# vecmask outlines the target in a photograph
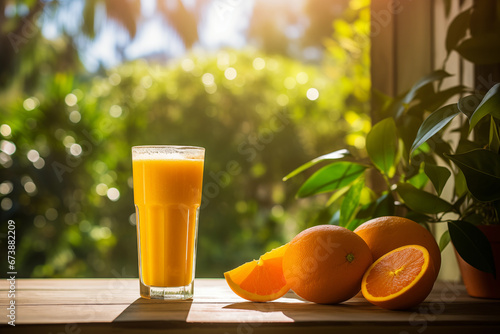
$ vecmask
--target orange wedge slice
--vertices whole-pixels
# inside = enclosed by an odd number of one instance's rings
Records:
[[[431,291],[436,278],[434,265],[427,249],[418,245],[408,245],[396,249],[389,252],[381,257],[370,266],[365,273],[362,280],[362,294],[369,302],[380,307],[393,310],[398,309],[407,309],[415,306],[424,301]]]
[[[289,244],[285,244],[262,255],[259,259],[248,262],[230,271],[224,273],[224,276],[230,288],[239,296],[250,301],[263,302],[274,300],[280,298],[290,290],[283,274],[282,263],[283,256]]]

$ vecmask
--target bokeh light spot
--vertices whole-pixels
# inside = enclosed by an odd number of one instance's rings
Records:
[[[16,150],[16,146],[15,144],[11,142],[6,140],[2,140],[0,143],[0,150],[7,154],[8,155],[12,155]]]
[[[202,77],[202,82],[205,86],[209,86],[214,85],[215,81],[213,74],[209,73],[204,73]]]
[[[0,194],[4,195],[8,195],[13,190],[13,186],[12,182],[8,181],[7,181],[0,183]]]
[[[319,97],[319,91],[315,88],[309,88],[307,91],[306,95],[309,100],[313,101],[318,99]]]
[[[7,137],[11,135],[11,128],[10,126],[6,124],[2,124],[0,127],[0,134],[1,134],[5,137]]]
[[[226,78],[226,79],[230,80],[234,80],[236,78],[237,74],[237,73],[236,69],[230,67],[225,70],[224,74]]]
[[[72,147],[70,146],[75,143],[75,141],[74,137],[73,137],[69,135],[64,137],[63,142],[64,146],[68,148],[68,147]]]
[[[122,108],[118,105],[114,105],[110,107],[109,113],[112,117],[117,118],[121,116],[122,114]]]
[[[24,100],[23,105],[24,109],[28,111],[30,111],[36,108],[37,104],[37,100],[35,100],[35,99],[31,97]]]
[[[195,66],[194,62],[191,59],[187,58],[181,62],[181,66],[184,71],[189,72],[193,70]]]
[[[58,216],[58,211],[54,208],[48,208],[45,213],[45,217],[49,220],[54,221]]]
[[[34,167],[37,169],[42,169],[45,165],[45,160],[43,158],[39,158],[38,160],[33,163]]]
[[[65,98],[65,102],[69,107],[76,105],[78,99],[76,95],[72,93],[68,94],[67,94]]]
[[[102,183],[101,183],[96,186],[96,193],[101,196],[105,196],[106,195],[108,190],[108,186],[106,184]]]
[[[255,70],[260,70],[264,69],[266,64],[264,59],[258,57],[254,59],[252,64]]]
[[[81,119],[81,115],[79,111],[75,110],[73,110],[69,115],[69,120],[73,123],[78,123]]]
[[[38,151],[34,150],[30,150],[27,154],[27,156],[28,160],[32,162],[36,162],[40,157],[40,155]]]
[[[296,75],[296,79],[299,84],[304,84],[308,82],[309,78],[306,72],[300,72]]]
[[[75,143],[71,145],[70,150],[71,155],[76,156],[80,156],[82,153],[82,147],[78,144]]]
[[[4,197],[0,203],[1,208],[5,211],[7,211],[11,209],[13,205],[13,203],[11,199],[6,197],[5,199]]]
[[[24,184],[24,188],[27,193],[30,194],[34,194],[36,192],[37,188],[34,182],[30,181]]]
[[[113,188],[108,189],[107,193],[107,197],[112,201],[117,201],[119,199],[120,195],[120,193],[118,189],[113,187]]]

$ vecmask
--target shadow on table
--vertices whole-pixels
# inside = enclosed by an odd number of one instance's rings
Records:
[[[290,295],[286,299],[296,299],[296,302],[292,301],[282,302],[277,301],[264,303],[250,302],[240,302],[227,305],[222,308],[229,309],[246,310],[266,313],[271,312],[280,312],[288,318],[294,321],[308,321],[310,317],[311,311],[318,314],[331,314],[332,311],[340,315],[345,314],[362,313],[374,307],[365,301],[359,300],[359,302],[344,303],[331,305],[321,304],[317,304],[305,301],[299,297]]]
[[[139,298],[132,303],[119,315],[113,320],[113,323],[118,324],[126,324],[127,327],[133,327],[134,323],[141,327],[151,325],[149,326],[157,327],[159,323],[169,324],[169,326],[185,323],[190,311],[192,304],[192,300],[174,301],[152,300],[141,298]]]

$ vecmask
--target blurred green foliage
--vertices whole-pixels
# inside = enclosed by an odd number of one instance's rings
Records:
[[[17,237],[17,268],[21,277],[120,277],[137,275],[137,254],[131,170],[131,146],[150,144],[175,144],[204,146],[206,150],[203,200],[200,218],[197,269],[197,277],[220,277],[223,272],[286,242],[300,230],[323,221],[318,212],[326,199],[322,197],[294,201],[293,195],[308,173],[284,184],[281,178],[303,161],[349,143],[362,148],[364,135],[369,130],[368,109],[369,87],[368,6],[350,8],[345,18],[334,23],[335,31],[332,39],[327,42],[327,54],[321,66],[306,65],[290,58],[266,55],[253,50],[235,51],[227,50],[212,54],[193,54],[165,65],[135,61],[95,75],[73,71],[45,71],[37,89],[8,92],[10,102],[1,105],[0,199],[2,207],[2,221],[15,220]]]

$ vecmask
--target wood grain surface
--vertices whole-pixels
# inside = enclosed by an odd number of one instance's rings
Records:
[[[304,301],[291,292],[274,302],[264,303],[252,303],[239,298],[228,287],[223,279],[197,279],[195,283],[195,295],[192,300],[168,302],[142,299],[139,295],[138,279],[18,279],[16,283],[16,327],[7,326],[6,310],[10,300],[7,295],[8,285],[5,279],[0,284],[0,308],[4,310],[0,327],[0,333],[39,333],[67,333],[71,334],[90,333],[142,333],[148,331],[166,330],[182,333],[274,333],[320,333],[333,330],[337,333],[357,333],[367,331],[371,333],[468,333],[500,333],[500,301],[470,298],[462,285],[443,282],[438,282],[430,296],[417,309],[406,311],[387,311],[371,305],[360,296],[338,305],[320,305]]]

